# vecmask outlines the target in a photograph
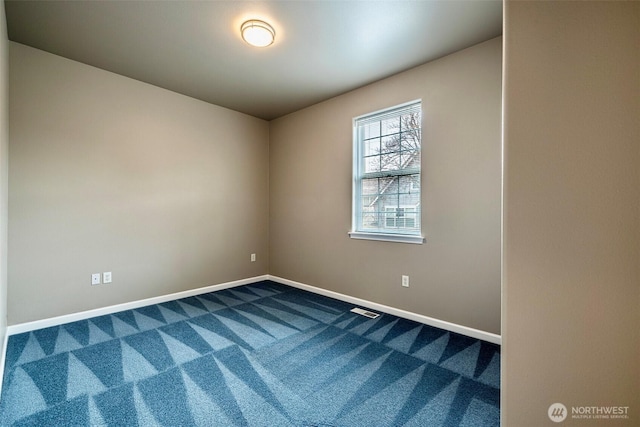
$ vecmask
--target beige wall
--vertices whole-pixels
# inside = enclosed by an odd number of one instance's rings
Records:
[[[7,209],[8,187],[8,142],[9,144],[8,89],[9,67],[8,58],[9,52],[5,14],[4,1],[0,5],[0,351],[2,351],[2,345],[5,336],[7,323]]]
[[[640,333],[640,172],[640,2],[534,2],[508,1],[506,9],[505,49],[505,164],[504,283],[502,409],[503,425],[519,427],[553,425],[546,413],[551,403],[560,402],[568,408],[583,406],[630,406],[630,420],[566,420],[561,426],[640,425]]]
[[[15,43],[10,43],[10,97],[9,284],[9,324],[15,324],[264,274],[268,273],[268,122],[216,106]],[[90,273],[112,271],[114,283],[90,286]],[[257,253],[257,262],[250,263],[250,253]]]
[[[501,180],[501,37],[489,41],[270,122],[270,274],[488,332],[500,334],[500,226]],[[427,243],[419,245],[350,239],[352,175],[352,117],[419,98],[423,100],[423,228]],[[401,288],[402,274],[410,275],[410,288]]]

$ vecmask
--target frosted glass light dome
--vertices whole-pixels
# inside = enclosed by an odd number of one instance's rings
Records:
[[[275,34],[273,27],[264,21],[256,20],[250,20],[242,23],[241,30],[242,38],[248,43],[253,46],[260,47],[265,47],[270,45],[274,42]]]

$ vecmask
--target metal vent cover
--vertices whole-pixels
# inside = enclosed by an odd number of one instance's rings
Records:
[[[369,318],[374,319],[380,316],[380,314],[369,311],[359,308],[354,308],[349,311]]]

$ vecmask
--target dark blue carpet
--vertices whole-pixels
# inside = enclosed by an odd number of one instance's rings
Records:
[[[385,314],[373,320],[348,312],[354,305],[268,281],[80,321],[9,337],[3,391],[0,403],[0,426],[354,426],[499,426],[499,346]]]

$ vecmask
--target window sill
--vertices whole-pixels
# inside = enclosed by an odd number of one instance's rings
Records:
[[[425,238],[421,236],[410,235],[394,234],[371,233],[363,232],[348,232],[349,236],[353,239],[371,240],[391,242],[401,243],[420,244],[425,243]]]

